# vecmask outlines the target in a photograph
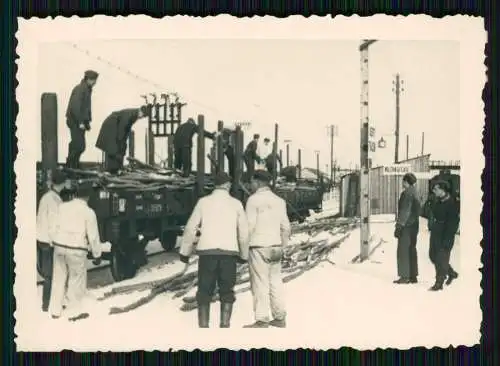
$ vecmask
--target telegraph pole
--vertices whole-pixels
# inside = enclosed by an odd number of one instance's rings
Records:
[[[334,171],[334,149],[333,151],[334,143],[334,138],[336,130],[335,131],[336,126],[332,124],[333,125],[328,126],[328,131],[330,139],[330,181],[333,187]]]
[[[369,105],[369,67],[368,48],[377,40],[363,40],[359,48],[361,68],[361,101],[360,105],[361,111],[361,138],[360,161],[360,212],[361,216],[360,225],[361,232],[360,239],[360,261],[367,259],[370,251],[370,247],[369,243],[370,237],[370,228],[369,224],[370,208],[370,186],[369,182],[370,158],[370,134]]]
[[[405,82],[400,79],[399,73],[395,75],[395,79],[393,82],[394,87],[393,90],[395,92],[396,100],[396,119],[395,124],[396,122],[395,131],[395,155],[394,162],[397,163],[399,162],[399,148],[400,126],[400,93],[405,90],[401,85]]]

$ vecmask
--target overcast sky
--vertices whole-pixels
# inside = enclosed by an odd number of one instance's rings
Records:
[[[227,124],[250,119],[253,127],[245,134],[246,143],[254,132],[273,138],[275,121],[280,124],[280,147],[285,151],[283,139],[292,139],[292,160],[296,162],[296,148],[302,148],[303,164],[315,167],[314,151],[319,149],[322,168],[329,163],[330,149],[326,126],[333,123],[339,128],[334,144],[334,156],[342,168],[359,164],[360,103],[360,66],[359,41],[311,40],[137,40],[131,41],[99,41],[76,43],[79,47],[88,50],[88,55],[64,43],[45,44],[39,48],[39,95],[44,92],[57,92],[59,105],[59,161],[65,161],[69,133],[66,128],[64,114],[72,87],[78,83],[86,69],[94,69],[101,73],[93,95],[93,129],[87,136],[87,149],[81,160],[100,160],[101,154],[94,145],[100,124],[106,116],[116,109],[138,106],[143,102],[139,95],[149,92],[178,92],[187,105],[183,113],[187,117],[203,114],[209,130],[214,130],[219,119]],[[396,73],[401,73],[405,89],[401,96],[401,128],[400,157],[406,157],[406,134],[410,136],[410,158],[421,152],[421,133],[425,131],[425,153],[432,154],[431,159],[460,160],[459,131],[459,43],[450,41],[381,41],[370,47],[370,115],[378,136],[387,140],[387,148],[378,150],[373,157],[375,165],[391,163],[394,155],[395,98],[392,82]],[[144,133],[147,121],[143,120],[136,125],[136,157],[144,159]],[[165,87],[159,89],[108,65],[103,59]],[[166,157],[166,142],[157,141],[158,156]],[[36,132],[40,135],[40,121]],[[38,160],[42,156],[38,147]]]

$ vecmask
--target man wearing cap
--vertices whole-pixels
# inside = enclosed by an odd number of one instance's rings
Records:
[[[71,310],[75,311],[80,307],[86,293],[87,277],[87,252],[91,252],[94,259],[94,264],[99,265],[102,251],[97,221],[95,213],[87,204],[88,200],[94,189],[91,183],[84,183],[79,185],[76,191],[76,196],[69,201],[60,204],[55,224],[53,239],[54,252],[52,293],[50,300],[50,313],[55,320],[61,316],[63,301],[65,293]],[[64,288],[67,282],[67,289]]]
[[[85,149],[85,132],[90,130],[90,123],[92,119],[91,108],[91,98],[92,90],[98,78],[98,73],[92,70],[89,70],[84,73],[84,78],[78,85],[73,88],[69,101],[66,113],[67,125],[70,130],[71,138],[68,148],[68,155],[66,163],[68,168],[78,168],[81,156]]]
[[[434,264],[436,273],[435,284],[429,289],[432,291],[438,291],[443,289],[444,281],[448,285],[458,277],[458,273],[454,270],[450,264],[450,259],[451,251],[454,245],[455,237],[459,227],[460,217],[459,202],[453,197],[451,186],[447,181],[439,180],[433,182],[431,188],[436,198],[431,207],[432,212],[429,218],[430,240],[429,256],[432,263]]]
[[[192,141],[195,134],[200,132],[198,124],[190,117],[186,122],[180,125],[175,132],[173,140],[174,150],[174,163],[175,169],[183,171],[183,175],[186,177],[190,176],[192,165]],[[216,135],[215,133],[211,133],[206,131],[202,131],[204,136],[214,140]]]
[[[236,280],[237,263],[246,261],[248,257],[248,225],[242,203],[228,194],[231,187],[230,177],[225,173],[218,173],[214,180],[215,188],[210,195],[202,198],[198,201],[185,227],[179,252],[181,261],[187,264],[193,251],[196,239],[197,227],[201,228],[201,234],[198,240],[196,251],[199,256],[198,273],[198,287],[196,295],[198,306],[198,324],[200,328],[209,328],[210,306],[214,290],[218,286],[221,310],[220,315],[220,328],[229,328],[232,311],[235,300],[234,288]]]
[[[254,173],[255,169],[255,162],[256,162],[258,158],[257,154],[258,142],[259,144],[260,135],[258,134],[254,134],[253,137],[252,141],[249,142],[244,152],[244,160],[246,167],[248,177],[252,177]]]
[[[244,328],[264,328],[270,325],[282,328],[286,326],[286,313],[284,297],[284,286],[281,275],[281,262],[284,246],[288,245],[291,228],[287,213],[286,202],[271,191],[269,184],[271,177],[267,171],[257,170],[250,182],[255,193],[250,196],[246,204],[246,208],[249,230],[249,269],[254,308],[255,322]],[[270,322],[269,314],[270,310],[273,318]]]
[[[398,239],[397,256],[397,269],[399,278],[393,282],[399,284],[417,283],[418,270],[417,251],[416,247],[419,228],[419,219],[421,208],[420,200],[419,200],[415,186],[417,179],[413,173],[406,173],[403,178],[403,191],[398,202],[398,211],[394,236]]]
[[[44,312],[48,311],[52,284],[53,258],[53,254],[54,250],[52,244],[56,217],[59,206],[62,202],[60,195],[66,184],[66,176],[60,170],[54,170],[52,173],[50,190],[44,194],[40,200],[37,215],[37,267],[39,274],[43,277],[42,308]]]
[[[144,106],[140,108],[135,108],[125,109],[113,112],[104,121],[101,126],[95,146],[105,153],[105,170],[111,173],[115,174],[123,168],[123,162],[127,147],[128,138],[130,134],[133,125],[140,119],[147,115],[147,107]]]

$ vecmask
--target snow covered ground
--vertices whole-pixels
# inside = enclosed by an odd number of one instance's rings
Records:
[[[219,303],[212,304],[211,321],[212,330],[197,329],[196,311],[184,312],[179,310],[183,299],[172,299],[172,294],[161,294],[151,303],[128,313],[108,316],[109,307],[126,305],[147,294],[146,292],[117,296],[101,302],[94,299],[114,285],[90,291],[86,306],[90,314],[88,319],[72,323],[64,319],[54,320],[40,311],[33,318],[28,330],[18,336],[17,345],[24,350],[39,351],[54,351],[64,349],[80,351],[106,350],[123,351],[131,350],[206,349],[224,348],[243,349],[267,347],[272,349],[303,348],[325,349],[346,346],[362,349],[381,347],[409,348],[415,346],[473,345],[479,341],[481,316],[479,301],[480,294],[477,249],[471,246],[480,244],[468,243],[464,248],[458,235],[451,262],[461,277],[443,291],[435,293],[427,291],[434,281],[434,270],[428,259],[428,234],[423,220],[418,245],[420,283],[415,285],[393,285],[392,280],[396,278],[396,240],[392,237],[394,216],[378,216],[373,218],[372,230],[372,248],[376,247],[370,259],[362,263],[351,263],[359,253],[359,229],[355,229],[347,240],[329,256],[331,262],[325,262],[298,278],[286,284],[287,308],[287,329],[242,329],[243,325],[254,321],[251,292],[237,295],[230,329],[218,330],[219,314]],[[135,278],[121,283],[120,285],[165,277],[181,269],[182,265],[179,261],[143,271]],[[327,202],[324,211],[335,211],[335,202]],[[333,241],[337,238],[325,232],[319,235]],[[293,240],[298,242],[304,238],[303,234]],[[322,213],[314,216],[323,216],[328,213]]]

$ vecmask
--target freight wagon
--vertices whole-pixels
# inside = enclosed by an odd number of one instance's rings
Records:
[[[198,199],[213,191],[212,174],[205,174],[205,142],[203,134],[199,134],[197,144],[197,170],[190,179],[166,175],[160,178],[162,171],[172,173],[173,170],[161,169],[151,164],[142,164],[136,169],[131,169],[133,165],[129,166],[124,176],[137,174],[138,169],[145,176],[153,176],[150,183],[145,183],[137,187],[124,187],[112,183],[114,177],[102,172],[102,163],[82,163],[81,171],[71,171],[71,184],[76,187],[82,180],[93,179],[95,189],[88,205],[95,210],[97,216],[101,241],[111,243],[111,251],[103,255],[103,259],[110,261],[111,273],[115,281],[132,278],[145,260],[145,248],[149,241],[159,239],[163,248],[167,251],[171,251],[175,248],[177,236],[182,235],[183,229]],[[44,93],[42,97],[42,161],[37,163],[37,206],[50,181],[50,170],[59,167],[57,150],[57,96],[52,93]],[[273,190],[287,201],[288,213],[291,221],[304,220],[311,210],[318,212],[322,209],[324,188],[320,181],[314,182],[300,179],[294,184],[280,184],[275,173],[273,183]],[[148,105],[150,111],[170,110],[170,119],[165,112],[163,118],[151,112],[148,118],[149,139],[147,156],[154,156],[153,137],[169,137],[169,151],[171,151],[171,137],[181,121],[181,108],[185,105],[177,102],[169,104],[168,100],[163,104]],[[233,179],[232,195],[241,200],[244,204],[248,198],[249,190],[247,183],[242,183],[243,157],[243,131],[237,126],[233,134],[236,170]],[[216,168],[224,170],[223,140],[220,135],[216,142]],[[197,121],[200,131],[204,131],[204,117],[199,114]],[[133,155],[134,140],[129,142],[129,154]],[[278,127],[276,124],[274,150],[277,146],[277,135]],[[223,123],[219,121],[218,128],[222,132]],[[173,164],[170,156],[168,166]]]

